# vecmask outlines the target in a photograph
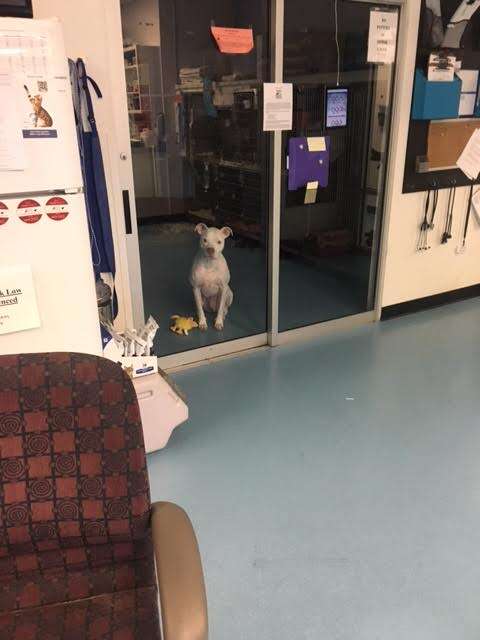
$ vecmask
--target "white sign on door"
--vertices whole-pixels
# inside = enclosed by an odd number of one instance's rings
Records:
[[[30,265],[17,265],[9,267],[0,267],[0,335],[34,328],[41,326],[31,269]]]
[[[398,11],[384,11],[373,9],[370,12],[370,18],[368,44],[367,62],[374,63],[383,63],[390,64],[395,61],[396,44],[398,21]]]
[[[293,85],[290,83],[264,83],[264,114],[263,131],[284,131],[292,129],[293,111]]]

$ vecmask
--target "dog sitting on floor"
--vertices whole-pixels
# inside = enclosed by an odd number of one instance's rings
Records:
[[[230,279],[229,269],[223,253],[226,238],[234,234],[228,226],[220,229],[200,223],[196,225],[195,232],[200,235],[199,250],[194,260],[191,272],[190,280],[193,290],[200,330],[206,330],[208,325],[204,311],[210,311],[216,313],[215,326],[217,330],[223,330],[225,318],[233,301],[233,293],[229,285]]]

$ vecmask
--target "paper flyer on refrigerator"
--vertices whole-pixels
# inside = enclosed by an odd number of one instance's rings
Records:
[[[40,320],[31,268],[28,264],[9,266],[10,267],[0,267],[0,334],[12,333],[38,327],[40,326]]]

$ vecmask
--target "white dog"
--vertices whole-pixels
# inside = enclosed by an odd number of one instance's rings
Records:
[[[219,331],[223,329],[225,318],[233,300],[233,293],[229,285],[230,279],[230,274],[228,266],[222,252],[224,248],[226,238],[234,234],[228,226],[221,229],[213,227],[209,228],[201,222],[194,229],[200,236],[200,247],[192,266],[190,281],[192,286],[197,311],[199,326],[202,331],[207,329],[206,311],[216,312],[215,328]]]

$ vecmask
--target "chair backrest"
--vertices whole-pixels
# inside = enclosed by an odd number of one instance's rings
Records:
[[[150,499],[142,430],[136,397],[131,381],[118,365],[102,358],[83,354],[55,353],[0,356],[0,559],[15,554],[46,552],[61,548],[76,548],[113,543],[120,549],[123,542],[139,541],[148,535]]]

